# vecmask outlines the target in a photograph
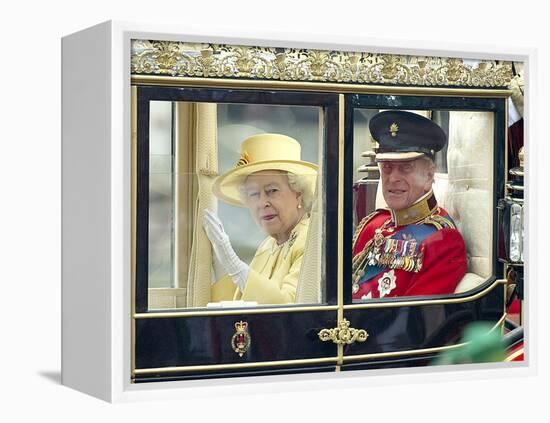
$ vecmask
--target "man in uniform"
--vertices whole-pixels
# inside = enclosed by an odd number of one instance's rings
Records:
[[[448,213],[438,206],[432,188],[435,173],[434,154],[445,146],[447,141],[446,134],[436,123],[418,114],[401,111],[383,111],[370,119],[369,128],[372,136],[379,144],[376,156],[380,169],[383,196],[389,209],[379,209],[364,218],[358,226],[353,239],[353,301],[384,297],[452,294],[467,270],[465,242]]]

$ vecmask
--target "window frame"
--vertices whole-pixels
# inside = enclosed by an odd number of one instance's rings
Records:
[[[135,282],[134,305],[136,313],[160,313],[164,310],[148,309],[148,230],[149,214],[148,210],[149,200],[149,101],[177,101],[227,103],[311,106],[323,108],[323,176],[322,186],[325,190],[325,198],[338,198],[339,154],[339,98],[337,94],[298,91],[252,90],[245,90],[229,88],[211,88],[138,85],[136,93],[137,134],[136,157],[136,186],[135,217],[136,224],[135,235]],[[336,258],[338,254],[338,227],[328,222],[338,222],[338,206],[325,201],[323,208],[324,218],[325,248],[322,255],[325,262],[325,274],[321,283],[325,284],[325,297],[322,305],[333,305],[337,303],[338,266]],[[167,309],[170,312],[183,312],[197,310],[188,308]],[[258,305],[257,308],[278,307],[270,305]],[[286,304],[292,307],[305,306],[298,304]]]
[[[354,109],[436,110],[484,112],[490,112],[494,114],[493,168],[493,196],[492,207],[494,211],[492,226],[493,233],[492,258],[492,273],[490,277],[473,289],[463,293],[442,295],[424,296],[397,297],[373,299],[364,302],[352,303],[352,257],[353,212],[352,205],[353,166],[344,167],[344,195],[345,199],[344,234],[344,305],[356,309],[370,304],[399,303],[409,303],[413,302],[426,303],[465,298],[475,295],[485,290],[496,281],[504,277],[504,267],[497,257],[498,247],[497,243],[498,221],[496,212],[499,199],[504,197],[506,166],[507,136],[506,131],[507,98],[501,97],[461,96],[453,95],[369,94],[346,94],[345,137],[346,147],[344,161],[348,163],[353,163],[353,135]]]

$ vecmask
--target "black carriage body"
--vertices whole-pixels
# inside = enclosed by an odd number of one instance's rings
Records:
[[[136,382],[167,380],[179,380],[209,377],[259,375],[303,372],[334,371],[337,364],[337,349],[335,344],[320,342],[318,334],[322,329],[338,326],[335,311],[305,311],[296,312],[249,314],[243,313],[220,316],[138,319],[136,323],[136,369],[150,369],[145,373],[135,375]],[[476,298],[463,302],[437,304],[437,300],[430,300],[428,304],[404,305],[378,303],[372,308],[347,310],[344,315],[354,327],[365,328],[369,334],[366,342],[353,344],[344,348],[344,360],[341,370],[421,366],[430,364],[446,346],[457,344],[465,327],[472,322],[486,322],[496,325],[503,317],[504,290],[499,282],[488,282]],[[249,324],[252,341],[249,351],[243,359],[231,349],[231,339],[234,332],[234,321],[246,320]],[[332,359],[333,363],[308,365],[307,360]],[[168,374],[161,369],[171,369]],[[292,360],[300,363],[292,366]]]
[[[355,109],[425,109],[486,111],[494,114],[494,192],[493,211],[504,191],[506,98],[423,95],[337,94],[326,92],[192,88],[179,88],[159,86],[137,86],[137,133],[136,200],[135,204],[136,226],[135,236],[136,250],[133,332],[133,382],[146,382],[236,376],[242,376],[416,366],[430,364],[440,352],[458,343],[463,330],[469,323],[482,321],[491,323],[497,330],[505,317],[505,289],[502,266],[494,256],[492,277],[471,292],[441,297],[414,297],[375,300],[358,304],[352,303],[351,274],[353,221],[352,208],[353,118]],[[149,102],[158,100],[229,103],[296,105],[316,106],[323,109],[323,175],[326,192],[324,211],[324,297],[322,303],[313,305],[264,306],[251,309],[230,309],[213,312],[203,309],[150,310],[148,306],[148,268]],[[349,320],[351,327],[364,329],[369,334],[365,342],[342,345],[320,341],[319,333],[324,329],[336,328],[342,319]],[[249,349],[241,356],[235,352],[232,342],[237,322],[246,322],[250,341]],[[493,233],[497,233],[497,222],[494,218]],[[343,201],[341,209],[337,200],[340,195]],[[340,218],[343,234],[338,233]],[[492,251],[498,250],[495,238]]]

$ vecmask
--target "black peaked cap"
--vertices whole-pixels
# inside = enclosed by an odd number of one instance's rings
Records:
[[[369,121],[369,128],[372,136],[379,144],[376,157],[377,161],[392,160],[410,160],[425,155],[433,159],[435,152],[440,151],[445,145],[447,141],[447,136],[440,126],[431,120],[425,117],[415,113],[403,111],[392,111],[379,112]]]

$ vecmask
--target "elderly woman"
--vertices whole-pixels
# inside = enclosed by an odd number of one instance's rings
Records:
[[[212,286],[212,301],[231,300],[240,300],[256,301],[261,304],[281,304],[294,302],[305,245],[317,172],[317,165],[300,160],[301,147],[297,141],[287,136],[278,134],[260,134],[248,138],[241,144],[241,157],[235,168],[218,177],[214,184],[213,191],[218,198],[230,204],[247,207],[256,225],[268,235],[258,248],[250,265],[243,262],[234,251],[220,221],[215,214],[207,210],[204,215],[204,228],[213,248],[214,266],[217,274],[225,275]]]

